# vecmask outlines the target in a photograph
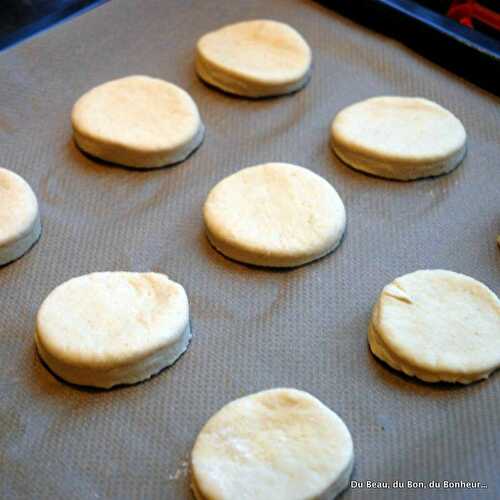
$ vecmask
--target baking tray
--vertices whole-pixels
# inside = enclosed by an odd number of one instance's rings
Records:
[[[494,240],[500,231],[499,106],[496,98],[423,59],[400,44],[369,31],[312,2],[250,0],[227,3],[213,1],[115,0],[0,54],[0,164],[22,174],[39,194],[44,232],[39,243],[22,259],[0,269],[0,499],[190,499],[187,459],[199,429],[216,410],[237,397],[270,387],[287,386],[308,390],[344,418],[354,437],[356,460],[353,480],[473,480],[488,484],[488,490],[349,489],[342,498],[398,499],[415,498],[500,498],[500,373],[470,387],[420,383],[388,369],[370,354],[366,339],[371,308],[381,288],[395,277],[421,268],[442,268],[465,272],[499,292],[500,254]],[[71,277],[102,270],[162,271],[184,285],[190,297],[193,340],[187,353],[172,367],[143,384],[106,391],[78,388],[58,380],[42,365],[33,347],[34,320],[39,305],[53,288]],[[333,183],[347,206],[348,228],[342,244],[332,255],[298,269],[275,271],[233,263],[213,250],[204,234],[201,209],[207,193],[216,182],[240,168],[268,161],[286,161],[304,165]],[[71,137],[70,114],[74,101],[86,90],[108,80],[135,73],[163,78],[184,87],[198,103],[207,131],[204,143],[187,161],[169,168],[141,172],[113,167],[90,159],[77,150]],[[469,134],[469,153],[461,166],[448,176],[408,183],[377,179],[349,169],[335,157],[328,146],[330,121],[338,110],[355,101],[379,94],[421,95],[439,102],[461,118]],[[200,35],[231,21],[261,17],[281,20],[294,26],[306,37],[315,55],[312,79],[304,90],[287,97],[255,101],[231,97],[207,87],[193,73],[194,44]]]
[[[72,16],[81,15],[87,10],[95,7],[107,0],[45,0],[34,2],[20,2],[17,0],[4,0],[2,7],[2,18],[0,18],[0,51],[21,41],[60,22],[67,20]]]
[[[500,95],[500,41],[479,31],[464,26],[452,19],[413,0],[358,0],[354,2],[350,0],[321,0],[321,3],[357,21],[386,35],[391,36],[425,56],[429,59],[493,93]],[[435,10],[442,8],[443,2],[434,0]],[[432,5],[433,0],[428,0],[428,4]]]

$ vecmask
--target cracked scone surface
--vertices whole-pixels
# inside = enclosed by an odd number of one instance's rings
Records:
[[[377,176],[400,180],[408,180],[444,174],[455,168],[464,158],[466,151],[466,132],[461,122],[449,111],[434,102],[421,98],[387,96],[371,98],[346,107],[337,114],[332,123],[331,132],[331,145],[336,154],[346,163],[354,168]]]
[[[174,84],[158,79],[140,75],[134,75],[108,82],[98,86],[85,93],[74,105],[72,113],[72,122],[75,141],[82,150],[93,156],[113,163],[136,168],[149,168],[160,167],[182,161],[203,141],[204,129],[196,104],[187,92]]]
[[[41,226],[38,202],[35,194],[29,184],[19,175],[5,168],[0,168],[0,266],[16,260],[29,250],[39,238],[41,233]]]
[[[354,459],[352,438],[348,429],[340,417],[314,397],[305,392],[293,389],[280,388],[260,392],[234,401],[226,405],[209,420],[198,435],[191,456],[191,471],[192,487],[197,500],[312,500],[331,500],[348,486]]]
[[[204,206],[204,218],[209,240],[223,254],[233,259],[249,264],[274,267],[288,267],[301,265],[319,258],[334,250],[340,242],[346,226],[346,216],[343,202],[332,185],[320,176],[305,168],[285,163],[269,163],[243,169],[219,182],[210,192]]]
[[[173,363],[187,349],[191,335],[189,325],[189,309],[187,296],[183,287],[160,273],[102,272],[86,275],[69,280],[52,291],[41,305],[37,317],[35,340],[39,354],[53,372],[71,383],[106,388],[121,384],[132,384],[148,378]]]
[[[495,293],[478,281],[465,275],[445,270],[422,270],[399,277],[384,288],[374,308],[368,336],[370,347],[374,354],[395,369],[429,382],[458,382],[467,384],[487,377],[500,366],[500,302]]]
[[[206,34],[198,40],[196,54],[196,69],[199,76],[208,83],[230,93],[250,97],[263,97],[284,94],[298,90],[306,84],[310,76],[311,60],[311,51],[306,41],[295,29],[286,24],[271,20],[253,20],[232,24]]]

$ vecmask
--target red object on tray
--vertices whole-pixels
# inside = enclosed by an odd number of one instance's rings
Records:
[[[470,28],[474,28],[474,20],[478,20],[491,28],[500,32],[500,14],[482,5],[474,0],[453,0],[453,1],[447,13],[447,16]]]

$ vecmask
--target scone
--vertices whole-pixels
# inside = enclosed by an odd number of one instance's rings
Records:
[[[285,163],[269,163],[246,168],[222,180],[210,191],[204,206],[204,219],[209,239],[215,248],[228,257],[238,261],[254,265],[274,267],[289,267],[298,266],[318,259],[333,251],[340,243],[346,227],[346,216],[343,202],[332,185],[320,176],[305,168]]]
[[[191,456],[191,468],[192,488],[197,500],[332,500],[348,486],[353,467],[354,455],[351,434],[341,418],[309,393],[293,389],[272,389],[241,398],[226,405],[209,420],[198,435]]]
[[[428,382],[456,382],[467,384],[487,377],[500,366],[500,299],[483,284],[465,275],[445,270],[421,270],[399,277],[384,288],[374,308],[368,334],[368,341],[373,354],[395,369]]]
[[[75,140],[80,149],[93,156],[109,162],[136,168],[148,168],[161,167],[179,162],[187,158],[203,141],[204,129],[196,104],[187,92],[174,84],[158,79],[145,76],[130,76],[102,84],[85,93],[74,105],[72,113],[72,122]]]
[[[4,168],[0,168],[0,266],[4,265],[17,259],[27,252],[38,240],[41,234],[41,225],[39,207],[35,193],[25,180],[17,174]]]
[[[376,176],[400,180],[412,180],[424,177],[435,176],[450,172],[462,161],[466,152],[466,132],[461,122],[450,112],[434,102],[421,98],[397,97],[388,96],[370,98],[347,107],[338,113],[333,121],[331,129],[331,145],[336,154],[346,163],[354,168]]]
[[[187,296],[183,287],[160,273],[100,272],[78,277],[65,282],[50,293],[41,306],[37,316],[35,340],[39,354],[51,370],[65,380],[75,384],[107,388],[121,384],[132,384],[149,378],[164,368],[174,363],[187,348],[191,337],[189,322],[189,309]]]
[[[196,50],[196,71],[202,80],[226,92],[247,97],[265,97],[291,93],[303,87],[309,81],[311,66],[311,51],[307,43],[295,29],[283,23],[271,20],[252,20],[232,24],[206,34],[199,39]]]

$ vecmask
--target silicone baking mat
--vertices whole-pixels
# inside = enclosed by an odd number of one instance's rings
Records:
[[[360,27],[314,2],[277,0],[214,1],[116,0],[3,53],[0,57],[0,164],[25,176],[38,195],[43,219],[43,237],[23,259],[0,269],[0,497],[46,499],[190,499],[187,459],[198,430],[217,409],[239,396],[280,385],[309,390],[340,415],[352,431],[356,455],[354,481],[478,481],[489,489],[349,489],[342,498],[398,499],[411,498],[500,498],[500,372],[483,382],[467,386],[420,383],[388,369],[369,353],[366,338],[371,308],[382,287],[397,276],[422,268],[443,268],[467,273],[499,292],[500,252],[494,241],[500,231],[499,104],[496,98],[430,63],[395,42]],[[35,314],[44,297],[56,286],[74,276],[105,270],[159,271],[184,284],[190,298],[193,340],[188,351],[175,365],[143,384],[107,391],[77,388],[55,378],[38,360],[33,341]],[[204,234],[201,211],[206,194],[217,181],[243,167],[273,160],[304,165],[333,183],[346,204],[349,227],[339,250],[315,263],[297,269],[277,271],[248,267],[226,259],[211,248]],[[74,101],[92,86],[130,74],[145,74],[170,80],[188,90],[196,101],[208,131],[203,145],[185,162],[169,168],[142,172],[107,166],[84,156],[73,145],[69,115]],[[437,101],[459,116],[469,133],[469,150],[465,161],[454,173],[439,178],[407,183],[376,179],[348,169],[333,155],[328,144],[330,122],[337,111],[354,101],[381,94],[418,95]],[[201,34],[233,21],[263,17],[288,22],[303,34],[314,51],[313,77],[306,88],[292,96],[256,101],[230,97],[200,83],[193,70],[194,45]]]

